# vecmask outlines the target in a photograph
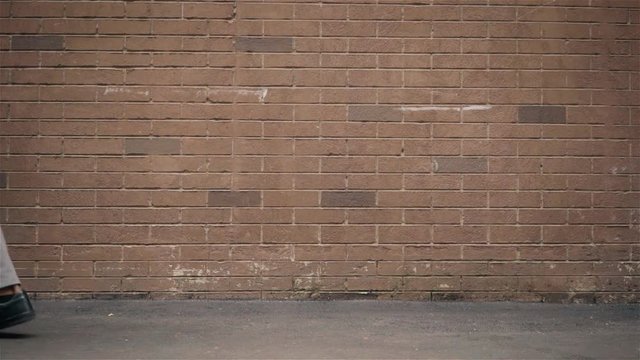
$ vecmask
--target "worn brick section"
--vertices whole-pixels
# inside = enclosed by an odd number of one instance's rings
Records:
[[[293,38],[265,37],[261,38],[249,37],[239,37],[235,39],[235,50],[243,52],[264,52],[268,53],[273,52],[289,52],[293,51]]]
[[[459,0],[287,0],[137,1],[0,1],[0,222],[25,287],[40,297],[250,298],[282,299],[372,297],[376,298],[606,302],[640,301],[640,135],[640,2],[629,0]]]
[[[256,191],[210,191],[208,197],[208,205],[212,207],[245,207],[260,206],[261,200],[260,192]]]
[[[376,205],[376,197],[374,192],[363,192],[346,191],[342,192],[322,192],[321,205],[323,207],[371,207]]]
[[[559,106],[520,106],[518,109],[518,122],[523,123],[531,123],[562,124],[566,123],[566,111],[565,107]]]
[[[11,50],[64,50],[64,36],[12,36],[11,41]]]

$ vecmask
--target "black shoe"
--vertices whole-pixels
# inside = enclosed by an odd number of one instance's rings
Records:
[[[27,294],[24,292],[23,292],[12,295],[0,297],[0,329],[2,329],[29,321],[35,318],[35,313]]]

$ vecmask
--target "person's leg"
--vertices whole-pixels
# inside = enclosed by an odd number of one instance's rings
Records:
[[[12,262],[9,255],[4,235],[0,227],[0,295],[4,295],[12,293],[16,287],[20,288],[19,287],[20,282]]]
[[[16,325],[31,320],[35,317],[35,313],[28,297],[20,288],[20,282],[8,252],[5,239],[0,227],[0,329]]]

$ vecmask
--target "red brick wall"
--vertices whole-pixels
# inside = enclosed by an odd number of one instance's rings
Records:
[[[640,2],[632,0],[286,0],[240,1],[4,1],[0,3],[0,132],[0,218],[25,286],[43,297],[124,296],[246,298],[319,298],[368,296],[384,298],[561,301],[638,301],[640,277],[639,215],[640,193]]]

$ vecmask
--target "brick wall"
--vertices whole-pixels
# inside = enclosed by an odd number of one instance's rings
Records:
[[[0,3],[0,207],[1,224],[26,287],[41,297],[130,296],[134,297],[297,298],[377,297],[381,298],[558,301],[638,301],[640,292],[640,211],[640,3],[634,0],[281,0],[279,1],[4,1]]]

